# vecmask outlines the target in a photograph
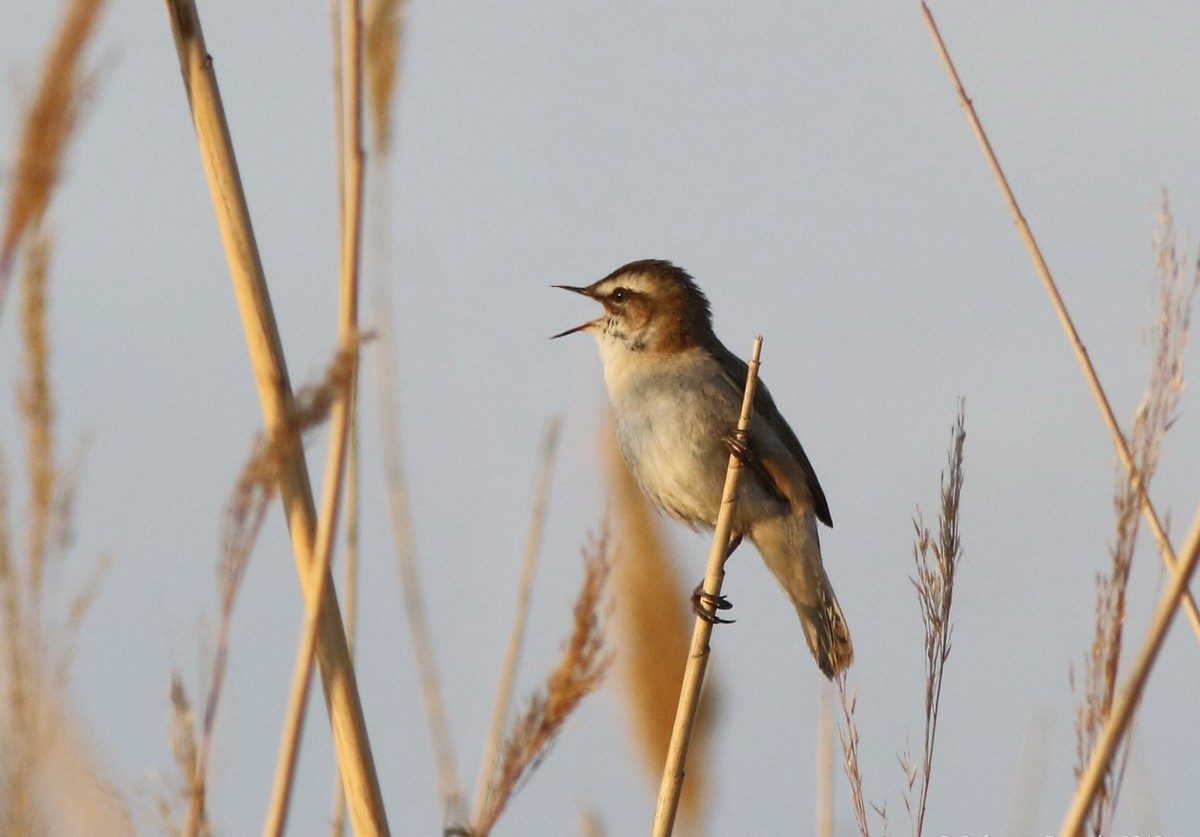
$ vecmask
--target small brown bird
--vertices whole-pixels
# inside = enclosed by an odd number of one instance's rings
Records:
[[[693,527],[715,527],[734,427],[738,421],[747,366],[715,337],[707,298],[685,271],[666,261],[644,260],[630,263],[587,287],[555,286],[587,296],[603,305],[603,315],[554,337],[587,330],[597,339],[623,457],[644,492],[665,512]],[[746,466],[735,515],[732,551],[744,536],[752,542],[797,609],[808,645],[822,671],[828,678],[850,666],[853,656],[849,631],[823,565],[815,521],[832,526],[828,504],[810,461],[764,385],[759,382],[746,447],[734,449]],[[725,610],[730,604],[722,598],[709,603]],[[699,615],[720,621],[697,608]]]

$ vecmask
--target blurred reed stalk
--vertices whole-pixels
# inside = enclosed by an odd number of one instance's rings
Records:
[[[1016,770],[1016,779],[1012,800],[1008,828],[1004,833],[1017,835],[1035,833],[1044,787],[1047,758],[1047,752],[1051,729],[1051,717],[1048,711],[1042,710],[1033,715],[1027,729],[1024,745]]]
[[[584,698],[598,687],[611,661],[608,651],[604,613],[607,585],[612,563],[607,521],[597,538],[590,539],[584,550],[584,578],[574,606],[572,631],[559,660],[542,687],[529,701],[525,710],[514,721],[500,748],[479,818],[473,821],[470,828],[456,832],[479,837],[487,836],[517,791],[540,764],[564,723]]]
[[[171,692],[173,711],[172,747],[182,780],[182,794],[187,804],[187,820],[180,833],[200,836],[209,832],[209,820],[206,809],[208,764],[217,714],[225,680],[234,612],[241,585],[269,506],[276,494],[285,450],[280,437],[271,440],[261,433],[253,442],[251,453],[243,465],[223,512],[221,524],[221,556],[218,566],[219,619],[201,726],[197,735],[193,710],[178,672],[173,673]],[[326,421],[334,405],[347,386],[355,361],[355,353],[340,353],[334,357],[321,382],[300,388],[295,401],[295,412],[290,421],[296,433],[302,435]],[[170,820],[170,802],[160,799],[159,807],[166,820]]]
[[[676,572],[675,561],[658,524],[658,513],[650,505],[623,461],[611,422],[604,423],[601,442],[615,514],[616,558],[614,565],[614,623],[620,637],[616,660],[621,677],[619,695],[626,705],[633,734],[648,781],[658,784],[663,772],[686,665],[691,615],[688,591]],[[717,685],[709,672],[702,692],[689,748],[687,775],[680,800],[679,817],[684,833],[700,833],[705,818],[707,750],[717,708]]]
[[[947,73],[954,87],[960,103],[1011,213],[1039,277],[1069,341],[1111,436],[1119,457],[1129,475],[1130,483],[1135,487],[1142,512],[1153,534],[1168,572],[1175,573],[1180,564],[1148,493],[1130,446],[1120,428],[1110,403],[1032,232],[1022,213],[970,99],[965,90],[939,31],[926,4],[922,2],[922,13]],[[1185,589],[1183,603],[1194,633],[1200,642],[1200,611],[1190,591]]]
[[[0,316],[20,243],[43,216],[61,176],[63,163],[70,140],[74,136],[80,113],[94,87],[94,73],[83,68],[84,53],[96,29],[105,4],[102,0],[73,0],[64,4],[64,15],[43,56],[40,83],[23,120],[5,223],[0,241]]]
[[[913,521],[916,537],[913,552],[915,575],[911,577],[919,601],[924,632],[926,687],[925,691],[923,746],[920,765],[915,765],[907,752],[900,758],[907,782],[904,798],[915,837],[922,835],[934,752],[945,666],[950,654],[952,642],[951,612],[956,571],[962,556],[962,545],[959,533],[960,500],[963,483],[963,448],[965,440],[964,407],[961,401],[956,421],[952,428],[947,472],[943,472],[940,483],[940,510],[936,537],[925,526],[919,512]],[[919,778],[915,800],[913,796],[914,783]]]
[[[479,821],[482,816],[490,780],[495,770],[505,723],[511,706],[511,697],[525,637],[525,631],[531,600],[533,579],[541,547],[548,502],[550,484],[555,462],[561,417],[554,417],[547,421],[543,432],[538,465],[534,486],[530,516],[518,583],[514,621],[499,674],[491,722],[482,754],[470,821]]]
[[[673,831],[681,796],[687,752],[693,730],[710,649],[708,645],[714,624],[697,615],[693,631],[687,664],[656,807],[652,833],[655,837],[668,837]],[[719,596],[724,575],[724,564],[730,542],[741,469],[740,458],[731,453],[703,586],[704,594],[714,598]],[[735,434],[735,439],[744,446],[753,406],[762,342],[761,335],[755,338],[749,363],[741,411]]]
[[[817,740],[816,777],[816,805],[817,809],[815,834],[819,837],[834,837],[834,794],[832,749],[833,721],[832,698],[829,686],[823,683],[820,685]]]
[[[1152,359],[1148,387],[1134,415],[1130,437],[1135,465],[1144,485],[1149,486],[1159,464],[1162,440],[1175,421],[1184,385],[1184,361],[1190,334],[1190,319],[1200,271],[1177,238],[1165,192],[1153,247],[1158,276],[1157,310],[1151,325]],[[1096,578],[1096,618],[1090,650],[1084,661],[1082,693],[1077,690],[1075,717],[1077,762],[1075,772],[1077,780],[1084,771],[1102,727],[1111,710],[1117,686],[1124,632],[1127,588],[1139,530],[1139,490],[1123,467],[1118,475],[1114,499],[1116,532],[1108,570]],[[1127,735],[1118,746],[1114,761],[1102,775],[1090,819],[1090,829],[1095,836],[1110,832],[1129,752]]]
[[[293,548],[305,602],[319,601],[318,654],[332,730],[353,826],[357,834],[385,834],[388,828],[346,638],[330,573],[320,574],[314,543],[317,523],[315,506],[300,438],[288,420],[293,412],[293,398],[279,337],[224,114],[211,59],[206,47],[193,0],[166,0],[200,151],[229,265],[269,437],[281,439],[285,455],[280,475],[280,491],[293,541]]]
[[[464,829],[467,816],[450,735],[437,658],[434,649],[414,545],[407,483],[403,468],[394,331],[394,318],[386,285],[381,282],[377,289],[375,320],[380,343],[376,359],[381,431],[388,509],[397,561],[400,590],[419,677],[429,734],[437,768],[437,788],[443,811],[443,823],[447,831]]]

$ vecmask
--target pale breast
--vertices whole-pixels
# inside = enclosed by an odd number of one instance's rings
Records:
[[[626,462],[646,494],[669,514],[691,524],[715,524],[729,454],[721,438],[736,424],[737,406],[727,388],[701,358],[678,358],[647,366],[635,374],[624,374],[616,391],[609,390],[617,420],[618,439]]]

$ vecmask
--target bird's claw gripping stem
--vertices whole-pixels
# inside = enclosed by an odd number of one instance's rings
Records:
[[[747,443],[741,438],[735,429],[722,437],[722,440],[729,451],[735,457],[744,465],[751,465],[757,461],[757,458]]]
[[[731,624],[737,620],[724,619],[716,615],[716,611],[728,610],[732,608],[732,605],[725,596],[718,594],[710,594],[703,591],[703,580],[694,590],[691,597],[692,610],[698,617],[711,624]]]

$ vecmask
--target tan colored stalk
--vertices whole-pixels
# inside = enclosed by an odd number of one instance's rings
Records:
[[[1083,834],[1084,824],[1112,757],[1123,738],[1139,702],[1150,671],[1157,657],[1168,629],[1190,581],[1200,555],[1200,513],[1198,511],[1182,553],[1183,559],[1178,571],[1174,572],[1170,583],[1163,592],[1152,618],[1151,625],[1135,663],[1112,707],[1101,735],[1093,750],[1086,770],[1081,777],[1075,794],[1059,832],[1059,837],[1078,837]]]
[[[343,596],[345,604],[344,613],[348,645],[352,659],[356,654],[356,639],[358,588],[359,525],[359,438],[358,415],[358,378],[356,370],[351,386],[351,409],[345,482],[346,524],[346,537]],[[334,804],[331,819],[331,833],[339,837],[344,834],[346,814],[345,796],[339,776],[335,776]]]
[[[381,280],[377,287],[377,310],[375,319],[379,342],[376,367],[384,468],[389,512],[404,610],[420,682],[429,736],[436,763],[438,792],[442,804],[444,823],[447,829],[463,827],[467,821],[463,792],[459,782],[436,655],[434,650],[413,539],[407,486],[404,472],[400,434],[394,319],[386,283]]]
[[[833,733],[832,696],[829,686],[823,682],[820,687],[819,704],[817,754],[817,800],[816,833],[817,837],[834,837],[833,801],[834,792],[833,783],[833,773],[832,742]]]
[[[331,30],[332,84],[334,143],[338,209],[338,241],[342,241],[345,234],[346,214],[345,114],[343,73],[344,55],[341,7],[343,0],[330,0]],[[341,775],[334,760],[334,801],[331,819],[331,834],[340,837],[345,833],[346,807]],[[354,655],[354,603],[356,592],[354,587],[347,587],[344,616],[348,645],[352,659]],[[356,443],[356,425],[352,422],[350,443],[351,447],[349,470],[355,469]],[[347,543],[347,581],[349,584],[351,560],[350,547]],[[352,400],[357,405],[357,392],[356,375]]]
[[[543,435],[528,527],[517,590],[516,613],[499,676],[491,723],[481,759],[480,768],[474,793],[471,822],[478,822],[482,816],[490,780],[494,774],[505,724],[511,704],[511,698],[525,635],[525,629],[531,598],[533,578],[541,546],[561,419],[556,416],[548,420]]]
[[[961,105],[1008,206],[1018,230],[1071,345],[1111,436],[1119,457],[1129,474],[1130,484],[1138,494],[1143,514],[1154,536],[1164,563],[1170,573],[1176,573],[1179,562],[1146,489],[1127,440],[1120,427],[1093,365],[1075,327],[1034,236],[1022,213],[979,119],[961,81],[927,5],[922,1],[922,13],[946,70],[954,86]],[[1194,632],[1200,642],[1200,611],[1190,591],[1184,590],[1183,603]]]
[[[656,808],[652,834],[656,837],[666,837],[672,833],[682,790],[686,757],[707,664],[713,623],[696,616],[688,661]],[[741,460],[731,452],[703,588],[705,595],[715,597],[720,595],[724,574],[724,565],[731,534],[741,470]],[[734,437],[744,445],[751,416],[763,337],[757,336],[754,342],[748,369],[741,412]]]
[[[358,2],[350,3],[346,24],[346,48],[349,56],[346,105],[344,202],[341,208],[341,273],[339,285],[339,347],[342,352],[356,351],[358,343],[358,296],[362,222],[363,187],[362,108],[362,67],[361,8]],[[287,715],[269,812],[263,834],[280,837],[286,822],[318,635],[321,589],[315,587],[307,597],[307,615],[294,671]],[[319,577],[329,577],[345,470],[348,436],[354,389],[349,381],[331,407],[331,436],[316,543],[316,561]]]
[[[279,483],[305,602],[319,601],[317,656],[320,664],[333,739],[346,791],[352,825],[358,835],[389,833],[346,638],[329,572],[320,573],[314,549],[316,514],[300,437],[288,424],[294,401],[285,365],[282,348],[214,74],[193,0],[166,0],[200,150],[242,320],[269,437],[283,440]]]

